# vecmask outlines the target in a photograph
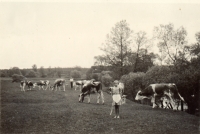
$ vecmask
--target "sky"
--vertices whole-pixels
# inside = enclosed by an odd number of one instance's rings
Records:
[[[95,63],[94,56],[102,55],[103,53],[100,48],[106,39],[106,35],[110,33],[112,28],[118,22],[125,19],[134,33],[138,32],[142,30],[146,32],[149,38],[152,36],[153,28],[162,24],[166,24],[173,23],[175,28],[176,29],[182,26],[185,28],[188,34],[187,39],[189,43],[195,43],[195,33],[200,32],[200,4],[195,1],[182,1],[172,2],[172,1],[160,3],[156,1],[151,3],[144,1],[141,2],[137,1],[115,1],[103,0],[99,1],[95,0],[92,2],[87,0],[83,1],[67,1],[61,0],[56,2],[54,1],[49,2],[42,0],[35,2],[31,1],[27,2],[21,1],[15,1],[5,2],[1,0],[0,5],[0,69],[8,69],[12,67],[19,67],[20,69],[27,68],[31,68],[33,64],[36,64],[38,68],[42,66],[46,68],[50,67],[73,67],[78,66],[90,68]]]

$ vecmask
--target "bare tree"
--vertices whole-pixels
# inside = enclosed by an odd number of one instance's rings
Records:
[[[106,43],[105,43],[101,49],[101,50],[105,52],[105,55],[103,56],[106,60],[107,64],[117,68],[118,66],[120,70],[120,74],[123,75],[123,67],[125,64],[127,59],[126,57],[129,52],[130,52],[130,48],[129,46],[132,41],[131,37],[132,31],[129,27],[128,23],[124,20],[120,21],[121,22],[116,23],[115,27],[112,28],[111,33],[107,35]]]
[[[142,31],[139,31],[139,33],[138,31],[134,37],[135,45],[134,45],[136,48],[135,56],[133,57],[135,57],[135,61],[133,70],[135,73],[138,62],[139,55],[141,48],[142,48],[146,47],[145,48],[148,46],[145,47],[146,43],[147,44],[148,40],[146,36],[146,32]]]

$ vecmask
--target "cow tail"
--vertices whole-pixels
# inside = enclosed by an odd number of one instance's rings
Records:
[[[174,84],[175,87],[178,95],[181,100],[184,101],[185,101],[183,97],[179,94],[177,86]]]

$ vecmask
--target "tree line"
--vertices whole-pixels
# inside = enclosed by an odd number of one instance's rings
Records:
[[[89,68],[81,68],[80,66],[76,66],[71,68],[63,68],[57,67],[53,68],[49,67],[50,68],[44,68],[42,65],[39,69],[35,63],[33,66],[32,64],[32,68],[26,69],[21,69],[18,67],[12,67],[9,69],[5,69],[1,70],[1,72],[0,76],[3,77],[10,77],[19,78],[18,82],[19,81],[24,78],[32,78],[36,77],[47,78],[45,77],[52,78],[59,78],[63,77],[67,78],[72,77],[76,79],[82,79],[86,77],[85,75],[88,69]]]

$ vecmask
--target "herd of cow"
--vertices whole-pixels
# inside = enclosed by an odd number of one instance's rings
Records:
[[[174,110],[178,109],[179,103],[181,100],[184,101],[183,97],[181,97],[175,84],[173,83],[163,83],[161,84],[151,84],[143,90],[139,90],[136,95],[135,100],[141,100],[146,99],[144,98],[150,99],[153,104],[152,108],[159,107],[161,106],[163,108],[169,108]],[[92,80],[80,80],[82,81],[77,81],[73,82],[73,86],[74,86],[76,91],[79,86],[81,92],[79,96],[79,102],[83,102],[86,95],[87,97],[88,95],[88,103],[90,103],[90,95],[92,92],[96,92],[98,96],[97,97],[97,102],[98,104],[101,96],[102,102],[103,105],[104,103],[104,97],[102,89],[102,85],[101,82]],[[68,85],[65,79],[56,79],[53,85],[51,87],[50,82],[51,81],[45,80],[40,80],[39,82],[23,81],[20,82],[21,91],[25,91],[25,87],[27,86],[29,91],[30,89],[31,91],[31,87],[36,88],[34,87],[39,87],[39,89],[48,90],[46,89],[57,91],[57,89],[62,90],[59,88],[63,87],[64,92],[65,90],[65,85]],[[119,87],[120,85],[123,90],[123,94],[124,92],[124,85],[123,83],[119,83]],[[178,104],[177,106],[176,108],[176,104]]]

